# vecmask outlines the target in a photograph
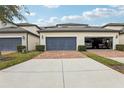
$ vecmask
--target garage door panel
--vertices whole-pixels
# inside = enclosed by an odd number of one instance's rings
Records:
[[[47,37],[46,40],[46,50],[76,50],[76,37]]]
[[[16,50],[17,45],[21,45],[22,43],[21,38],[0,38],[0,50],[5,51],[11,51]]]

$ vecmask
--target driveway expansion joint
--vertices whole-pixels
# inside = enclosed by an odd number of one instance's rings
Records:
[[[63,61],[64,60],[61,60],[62,68],[62,74],[63,84],[63,88],[65,88],[65,81],[64,72]]]
[[[62,67],[62,71],[6,71],[1,71],[1,73],[47,73],[51,72],[49,73],[60,72],[61,73],[62,72],[63,76],[64,79],[64,72],[84,72],[97,71],[105,71],[110,70],[112,69],[107,69],[101,70],[103,69],[90,70],[74,70],[68,71],[64,71],[63,66]],[[62,62],[62,64],[63,64],[63,63]]]

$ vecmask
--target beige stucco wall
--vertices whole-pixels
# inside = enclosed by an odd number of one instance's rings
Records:
[[[35,46],[38,45],[39,45],[39,41],[40,37],[37,37],[33,35],[29,34],[28,35],[28,50],[30,51],[31,50],[35,50]]]
[[[22,39],[22,45],[26,45],[24,46],[28,45],[26,44],[26,40],[27,36],[26,33],[0,33],[0,38],[5,38],[9,37],[7,38],[16,37],[21,37]]]
[[[119,44],[124,44],[124,34],[120,34],[119,39]]]
[[[77,37],[77,48],[79,44],[80,45],[85,45],[85,37],[113,37],[113,49],[115,49],[115,45],[119,43],[119,34],[116,32],[45,32],[47,33],[43,32],[41,33],[40,34],[40,44],[42,45],[46,45],[46,37]]]
[[[116,30],[120,30],[124,28],[124,26],[108,26],[104,27],[104,28]]]
[[[20,26],[20,27],[25,29],[37,35],[38,35],[40,34],[36,31],[40,30],[35,26]]]

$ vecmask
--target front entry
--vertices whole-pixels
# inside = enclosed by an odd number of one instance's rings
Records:
[[[76,50],[76,37],[46,37],[46,50]]]
[[[113,42],[113,38],[111,37],[86,37],[85,40],[85,44],[88,50],[89,49],[112,49]]]

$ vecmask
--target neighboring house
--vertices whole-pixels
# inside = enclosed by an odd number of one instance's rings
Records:
[[[15,51],[17,46],[18,45],[22,45],[26,46],[28,51],[35,50],[35,46],[38,45],[39,45],[39,35],[37,31],[37,30],[41,30],[40,29],[37,25],[25,23],[17,24],[9,23],[5,25],[0,25],[0,50],[3,51]]]
[[[119,43],[119,34],[121,30],[122,29],[109,29],[105,27],[93,27],[86,25],[88,24],[74,24],[71,23],[67,24],[59,24],[54,27],[45,27],[40,30],[39,29],[40,37],[40,43],[41,45],[45,45],[47,51],[48,50],[77,50],[79,45],[86,45],[87,48],[96,49],[100,48],[103,49],[115,49],[117,43],[118,45]]]
[[[112,29],[118,30],[122,30],[124,27],[124,23],[109,23],[105,25],[104,24],[103,28]]]
[[[121,30],[121,32],[119,34],[119,44],[124,44],[124,23],[110,23],[108,24],[107,24],[104,26],[103,27],[108,29]]]

